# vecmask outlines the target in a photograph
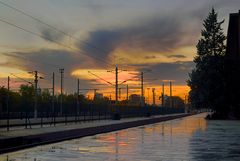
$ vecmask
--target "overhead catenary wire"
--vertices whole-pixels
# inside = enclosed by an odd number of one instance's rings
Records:
[[[94,45],[90,44],[89,43],[79,39],[74,36],[70,35],[66,32],[62,30],[58,29],[58,28],[43,21],[35,17],[30,14],[26,13],[26,12],[19,9],[1,1],[0,0],[0,4],[1,4],[10,8],[20,13],[33,19],[38,22],[43,24],[56,31],[76,40],[80,41],[85,44],[92,47],[93,48],[102,52],[109,52],[104,50]],[[61,46],[68,48],[78,53],[86,56],[89,57],[93,58],[101,62],[110,66],[114,65],[98,57],[91,55],[86,54],[86,53],[78,48],[76,48],[76,49],[70,46],[63,43],[59,42],[55,40],[49,40],[49,41]],[[20,26],[16,24],[10,22],[1,18],[0,17],[0,21],[17,28],[22,30],[28,33],[39,37],[43,39],[47,39],[42,35],[40,34],[27,29]],[[109,82],[106,83],[110,84]]]
[[[70,46],[66,45],[55,40],[49,40],[49,41],[54,43],[60,46],[62,46],[66,48],[68,48],[72,50],[73,50],[73,51],[86,56],[92,58],[94,58],[99,61],[106,64],[107,65],[112,67],[114,65],[110,63],[109,63],[106,61],[102,59],[95,56],[92,56],[91,54],[91,56],[83,52],[80,52],[79,49],[75,49]],[[19,29],[28,33],[34,35],[43,39],[45,39],[45,37],[44,36],[40,34],[24,28],[20,26],[10,22],[1,18],[0,17],[0,21],[4,23]]]
[[[81,40],[78,38],[69,34],[66,32],[54,26],[49,24],[50,23],[47,23],[40,19],[35,17],[28,13],[22,10],[8,4],[2,1],[0,1],[0,5],[1,4],[24,15],[44,25],[45,25],[50,28],[64,35],[69,37],[70,38],[77,40],[95,49],[105,53],[107,53],[109,52],[97,46],[87,42],[88,41]],[[86,54],[86,55],[90,57],[94,57],[95,56],[90,56]],[[129,67],[129,64],[126,64],[127,67]],[[95,59],[100,59],[96,57],[95,57]],[[118,64],[121,65],[125,65],[123,64]],[[114,56],[109,55],[112,57]]]
[[[111,85],[112,85],[114,84],[104,79],[93,73],[89,71],[87,72],[93,75],[103,81]]]
[[[38,60],[31,59],[31,60],[26,57],[20,56],[21,55],[16,55],[16,53],[12,52],[14,53],[8,52],[2,52],[2,54],[3,54],[10,57],[15,57],[20,59],[24,59],[24,61],[28,61],[28,63],[32,64],[36,64],[36,63],[40,65],[40,64],[45,65],[54,69],[58,69],[61,68],[61,67],[55,64],[46,63]]]
[[[61,30],[58,28],[45,22],[40,19],[35,17],[28,13],[27,13],[24,11],[10,5],[4,2],[0,1],[0,5],[1,4],[18,12],[40,23],[45,25],[50,28],[66,36],[68,36],[68,37],[79,41],[90,47],[103,53],[109,53],[109,51],[103,49],[96,46],[85,41],[81,40],[78,38],[69,34],[66,32],[62,30]],[[95,59],[100,59],[96,57],[95,57]],[[89,57],[93,57],[95,56],[91,56]]]
[[[62,34],[64,34],[64,35],[74,39],[80,41],[85,44],[93,48],[102,52],[108,53],[109,51],[104,50],[100,48],[85,41],[81,40],[74,36],[70,35],[66,32],[62,30],[61,30],[58,28],[45,22],[40,19],[35,17],[28,13],[22,10],[12,6],[4,2],[0,1],[0,5],[1,4],[18,12],[40,23],[45,25],[50,28]],[[73,49],[72,47],[64,45],[63,44],[56,41],[50,40],[53,42],[58,44],[59,45],[69,48]],[[79,53],[81,54],[89,56],[87,57],[92,57],[99,60],[99,58],[95,56],[91,56],[87,54]],[[100,61],[105,62],[103,63],[110,64],[104,60],[101,59]],[[38,34],[36,34],[42,38],[44,38],[44,36]],[[21,29],[23,29],[22,26]],[[26,31],[25,29],[24,31]],[[31,33],[33,33],[32,31]],[[111,63],[110,65],[112,65]]]
[[[28,81],[12,73],[9,74],[23,81],[32,85],[33,85],[33,82]]]
[[[92,48],[94,48],[94,49],[99,51],[103,53],[107,53],[111,52],[107,50],[99,47],[86,41],[80,39],[76,37],[71,35],[64,31],[54,26],[49,24],[50,23],[47,23],[40,19],[35,17],[28,13],[22,10],[8,4],[4,2],[0,1],[0,5],[1,4],[18,12],[38,22],[64,35],[69,37],[70,38],[77,40]],[[115,63],[118,63],[116,62],[116,58],[115,56],[107,55],[110,56],[114,61],[115,59]],[[128,64],[118,64],[124,66],[125,65],[127,67],[131,66]]]

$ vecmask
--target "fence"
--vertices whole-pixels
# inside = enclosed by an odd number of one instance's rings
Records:
[[[0,128],[3,129],[10,130],[10,128],[19,127],[28,128],[32,128],[32,126],[38,126],[42,127],[47,126],[56,126],[56,124],[82,123],[85,122],[103,120],[112,119],[116,119],[132,117],[148,117],[154,115],[159,115],[179,113],[184,113],[184,108],[174,108],[151,106],[145,106],[139,107],[141,106],[119,105],[110,105],[108,104],[102,105],[91,103],[89,104],[83,104],[78,106],[75,104],[63,104],[63,111],[64,112],[60,113],[59,105],[57,104],[53,107],[57,107],[54,109],[52,109],[51,106],[47,106],[43,104],[40,106],[38,106],[38,113],[37,118],[34,118],[34,113],[31,109],[19,111],[11,111],[11,107],[8,113],[5,111],[0,113]]]

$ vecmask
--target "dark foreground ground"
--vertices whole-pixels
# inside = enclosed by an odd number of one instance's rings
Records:
[[[173,114],[175,115],[158,116],[147,118],[137,118],[117,120],[107,120],[100,122],[95,123],[93,122],[89,124],[71,125],[56,127],[51,127],[40,129],[32,129],[16,130],[8,132],[1,132],[0,137],[0,154],[3,153],[14,151],[18,150],[32,147],[40,145],[53,143],[71,139],[83,137],[97,134],[109,132],[139,126],[150,124],[153,124],[158,122],[170,120],[185,117],[191,114]]]
[[[205,120],[207,113],[199,114],[172,120],[159,122],[154,124],[150,124],[111,132],[94,135],[86,137],[73,139],[51,144],[39,146],[10,153],[7,153],[0,155],[0,161],[8,161],[12,160],[21,161],[57,161],[61,160],[74,161],[101,161],[105,160],[110,161],[114,160],[123,161],[153,161],[157,160],[170,161],[189,160],[210,161],[236,161],[240,160],[240,141],[240,121],[232,120]]]

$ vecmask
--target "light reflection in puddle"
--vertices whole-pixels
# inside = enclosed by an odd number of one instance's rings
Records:
[[[226,141],[230,139],[223,139],[226,133],[226,129],[236,136],[240,135],[239,127],[240,123],[236,122],[235,126],[236,131],[233,124],[231,129],[227,126],[224,126],[227,122],[216,123],[211,121],[207,122],[204,118],[206,114],[201,114],[194,116],[160,123],[134,128],[108,133],[88,137],[42,146],[7,154],[1,156],[0,161],[6,161],[7,159],[13,161],[57,161],[62,160],[75,161],[84,160],[88,161],[101,160],[117,160],[121,161],[128,160],[203,160],[207,160],[204,154],[209,154],[210,151],[214,152],[218,154],[219,149],[218,148],[223,145],[229,145],[230,142],[232,146],[235,138],[231,137],[233,141]],[[232,150],[225,154],[227,159],[229,153],[236,158],[240,158],[240,154],[236,156],[235,151],[240,148],[240,144],[235,144]],[[216,158],[218,155],[210,155]],[[220,135],[222,137],[216,137],[216,135]],[[223,159],[222,155],[219,159]],[[211,136],[213,133],[215,137]]]

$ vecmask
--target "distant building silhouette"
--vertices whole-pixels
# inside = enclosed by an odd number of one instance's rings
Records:
[[[104,98],[102,93],[95,93],[94,98],[94,100],[99,99],[103,99]]]
[[[141,101],[141,96],[136,94],[133,94],[129,96],[129,103],[133,105],[139,105]]]
[[[229,59],[235,61],[240,61],[240,11],[239,9],[239,13],[234,13],[230,14],[229,23],[228,31],[227,46],[226,56],[228,60]]]
[[[226,95],[225,96],[226,102],[226,106],[228,106],[229,110],[233,114],[238,118],[240,119],[240,80],[239,76],[240,72],[240,10],[238,13],[234,13],[230,14],[228,31],[227,40],[227,44],[225,64],[225,91]]]

